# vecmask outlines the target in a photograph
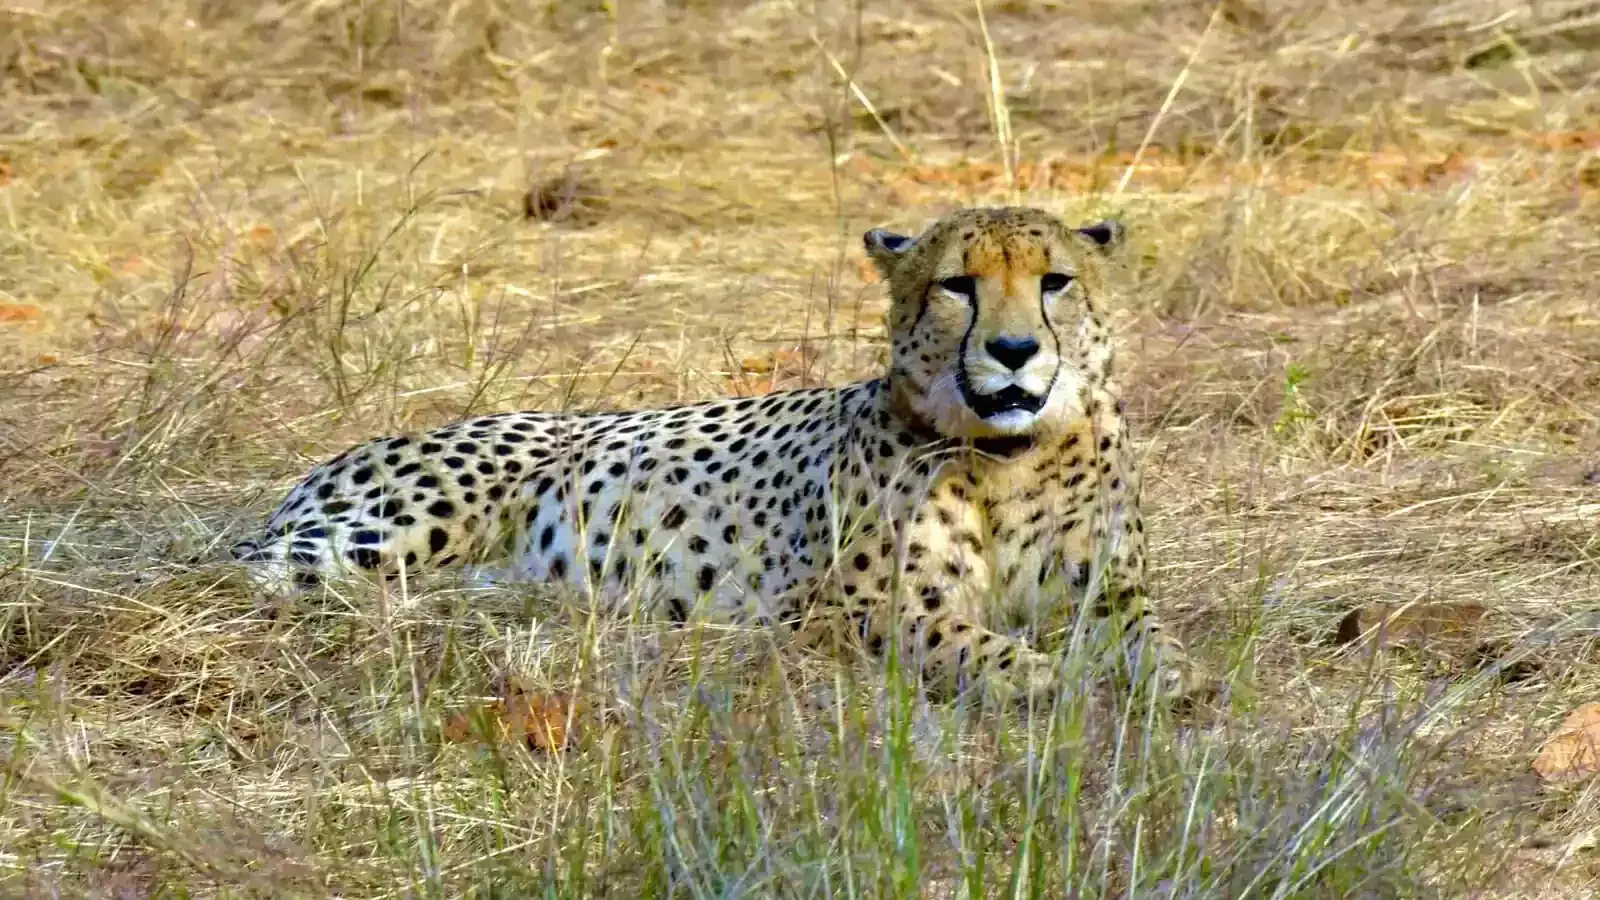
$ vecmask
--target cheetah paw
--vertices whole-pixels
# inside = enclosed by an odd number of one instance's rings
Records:
[[[1220,684],[1187,656],[1164,656],[1158,674],[1157,692],[1161,700],[1177,709],[1186,710],[1211,702],[1220,692]]]
[[[1028,703],[1030,696],[1034,703],[1048,702],[1055,694],[1059,685],[1058,661],[1049,655],[1031,650],[1019,650],[1016,654],[1015,663],[993,681],[1002,696]]]

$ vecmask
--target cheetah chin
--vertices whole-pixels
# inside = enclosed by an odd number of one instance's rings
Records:
[[[305,474],[258,533],[233,549],[257,585],[268,593],[294,593],[352,574],[400,580],[428,570],[482,567],[500,580],[565,584],[606,608],[634,610],[667,620],[768,626],[802,643],[859,642],[874,653],[902,652],[931,689],[982,687],[1013,696],[1057,690],[1057,660],[1002,630],[1019,611],[1032,627],[1038,611],[1075,606],[1113,643],[1131,641],[1153,653],[1169,693],[1195,683],[1181,645],[1162,629],[1143,592],[1146,538],[1139,507],[1139,472],[1114,382],[1112,340],[1104,322],[1122,229],[1112,223],[1072,228],[1040,209],[1002,208],[955,211],[914,237],[873,229],[864,236],[865,251],[889,288],[890,365],[874,378],[846,385],[655,409],[593,413],[522,411],[484,415],[423,432],[382,437],[352,448]]]
[[[1028,434],[1039,420],[1038,409],[1012,408],[982,416],[984,420],[994,432],[1001,436],[1018,436]]]

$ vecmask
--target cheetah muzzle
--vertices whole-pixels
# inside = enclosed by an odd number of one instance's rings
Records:
[[[308,473],[270,517],[263,534],[234,548],[261,590],[284,595],[351,572],[391,578],[472,564],[497,567],[502,579],[559,582],[668,620],[767,625],[807,643],[843,633],[875,652],[908,652],[931,688],[978,684],[1003,692],[1052,691],[1059,678],[1053,658],[998,630],[1003,622],[1072,604],[1100,624],[1120,623],[1124,646],[1154,651],[1168,693],[1184,693],[1195,683],[1180,644],[1162,630],[1144,595],[1145,547],[1136,462],[1112,377],[1113,349],[1102,315],[1119,226],[1071,228],[1039,209],[999,208],[956,211],[913,238],[876,229],[865,234],[865,250],[890,289],[891,365],[879,377],[848,385],[657,409],[587,414],[527,411],[482,416],[427,432],[381,438],[353,448]]]

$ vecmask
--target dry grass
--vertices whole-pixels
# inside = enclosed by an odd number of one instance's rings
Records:
[[[273,2],[0,0],[0,760],[0,886],[45,897],[219,894],[569,896],[982,896],[1593,896],[1596,783],[1542,786],[1525,773],[1545,731],[1600,686],[1600,305],[1600,5],[1584,0],[1073,2],[883,2]],[[1233,674],[1231,697],[1211,725],[1109,717],[1069,694],[1055,714],[1002,720],[913,701],[898,680],[768,650],[757,635],[706,635],[687,644],[550,599],[465,591],[446,582],[405,603],[360,592],[291,610],[259,609],[227,568],[204,561],[258,519],[302,468],[360,438],[490,408],[627,406],[851,379],[879,364],[883,299],[860,268],[856,236],[871,224],[914,226],[955,205],[1018,199],[1076,218],[1116,213],[1133,231],[1122,367],[1148,460],[1159,592],[1203,657]],[[440,723],[507,675],[576,693],[597,716],[575,751],[555,757],[444,741]],[[1472,603],[1488,610],[1454,646],[1328,645],[1344,612],[1372,601]],[[524,220],[525,191],[548,182],[540,218]]]

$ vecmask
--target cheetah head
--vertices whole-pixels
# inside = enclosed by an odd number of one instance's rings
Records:
[[[1122,227],[1113,221],[1075,229],[1042,211],[1026,208],[967,209],[941,219],[916,238],[874,229],[865,234],[866,251],[891,288],[892,381],[895,403],[904,414],[947,437],[980,439],[1045,436],[1083,413],[1087,392],[1108,377],[1111,347],[1095,305],[1104,288],[1105,255],[1122,239]]]

